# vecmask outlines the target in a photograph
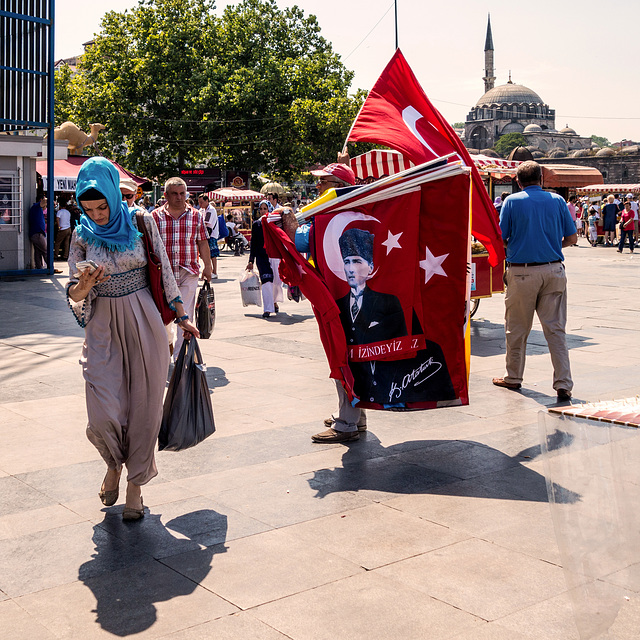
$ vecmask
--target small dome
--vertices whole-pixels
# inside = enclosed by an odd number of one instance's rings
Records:
[[[542,132],[542,128],[537,124],[533,123],[527,125],[524,129],[524,133],[540,133]]]
[[[533,91],[525,86],[512,83],[507,84],[495,87],[487,92],[480,98],[476,104],[477,108],[494,104],[531,104],[544,105],[542,99]]]
[[[533,156],[531,152],[525,147],[521,146],[517,146],[509,154],[507,159],[511,161],[519,161],[523,162],[526,161],[533,160]]]
[[[549,154],[548,158],[563,158],[567,156],[567,153],[563,150],[558,148],[554,148]]]
[[[554,128],[550,128],[546,130],[545,129],[545,133],[550,134],[556,134],[559,132]]]
[[[571,157],[577,157],[575,158],[582,157],[586,157],[590,155],[590,150],[586,149],[578,149],[571,154]]]
[[[615,151],[610,148],[606,147],[601,149],[596,153],[596,156],[602,157],[606,157],[615,155]]]
[[[544,157],[544,153],[538,150],[539,151],[533,151],[532,153],[532,157],[535,159],[543,158]]]
[[[591,149],[595,151],[596,151],[600,150],[600,146],[597,143],[593,142],[591,144]]]
[[[480,151],[480,154],[490,157],[496,158],[500,158],[501,157],[495,150],[491,149],[484,149]]]
[[[624,147],[621,151],[622,153],[627,154],[635,154],[639,152],[640,150],[640,146],[636,145],[630,145],[632,146]]]
[[[562,129],[561,128],[560,133],[574,135],[578,135],[575,130],[567,125]]]

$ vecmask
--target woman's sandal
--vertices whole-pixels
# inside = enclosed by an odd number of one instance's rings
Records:
[[[142,501],[142,495],[141,500],[142,508],[138,509],[130,507],[125,506],[123,512],[122,517],[124,521],[133,521],[141,519],[144,515],[144,505]]]
[[[105,490],[101,488],[99,492],[99,496],[102,503],[106,506],[113,506],[117,502],[119,495],[119,486],[114,490]],[[118,476],[118,483],[120,479],[120,476]],[[104,479],[103,481],[103,487],[104,485]],[[105,478],[106,481],[106,475]]]

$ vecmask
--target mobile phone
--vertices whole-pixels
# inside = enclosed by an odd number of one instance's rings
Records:
[[[98,265],[92,260],[86,260],[88,261],[83,261],[76,263],[76,268],[80,271],[84,272],[86,269],[91,274],[98,269]]]

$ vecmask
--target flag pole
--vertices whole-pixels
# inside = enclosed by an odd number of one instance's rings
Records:
[[[398,25],[397,4],[397,0],[394,0],[395,20],[395,49],[397,50],[399,46],[398,37]]]

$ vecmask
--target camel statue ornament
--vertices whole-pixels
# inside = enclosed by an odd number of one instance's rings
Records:
[[[67,140],[69,153],[72,155],[81,155],[84,148],[92,145],[96,145],[99,132],[107,127],[98,123],[90,123],[90,134],[86,134],[74,123],[67,121],[54,129],[54,140]]]

